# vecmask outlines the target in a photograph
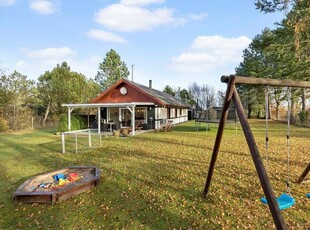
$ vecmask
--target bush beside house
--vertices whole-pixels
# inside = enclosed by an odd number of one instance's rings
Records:
[[[71,117],[71,130],[77,130],[84,129],[87,127],[86,124],[85,119],[78,115],[74,114],[72,114]],[[57,131],[59,132],[63,132],[68,131],[68,118],[67,114],[62,114],[60,117],[58,126]]]

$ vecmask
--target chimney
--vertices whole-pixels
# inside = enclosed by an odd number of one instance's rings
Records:
[[[149,80],[149,88],[152,88],[152,80]]]

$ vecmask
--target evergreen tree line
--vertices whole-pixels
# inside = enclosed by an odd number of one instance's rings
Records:
[[[257,9],[265,13],[271,13],[277,11],[285,11],[285,17],[280,23],[276,23],[276,29],[265,28],[262,33],[255,36],[248,48],[243,51],[243,60],[236,69],[236,74],[242,76],[248,76],[266,78],[289,80],[310,81],[310,0],[257,0],[255,3]],[[241,85],[238,89],[249,117],[256,117],[258,118],[265,117],[265,90],[263,86],[260,87],[247,85]],[[310,91],[307,89],[291,89],[292,96],[291,99],[291,116],[294,122],[304,124],[310,124],[310,112],[308,107]],[[274,87],[268,89],[269,95],[269,101],[270,107],[268,113],[270,118],[278,120],[286,119],[288,111],[284,109],[287,104],[287,96],[288,92],[286,88]]]

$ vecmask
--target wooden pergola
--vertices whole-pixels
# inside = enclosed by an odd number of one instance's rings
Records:
[[[222,83],[227,83],[226,95],[224,100],[222,113],[216,137],[211,160],[203,194],[204,198],[208,195],[214,170],[215,165],[219,151],[225,125],[227,119],[229,106],[232,100],[234,102],[239,119],[255,166],[262,188],[267,199],[270,211],[277,229],[287,229],[287,228],[279,208],[271,185],[253,135],[240,99],[236,86],[238,84],[264,85],[273,86],[287,87],[310,88],[310,82],[302,81],[279,80],[263,78],[244,77],[233,75],[228,76],[222,76],[221,79]]]

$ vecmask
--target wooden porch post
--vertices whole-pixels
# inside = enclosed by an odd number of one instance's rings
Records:
[[[98,134],[100,134],[101,130],[101,109],[99,106],[97,110],[98,114],[98,122],[97,120],[98,124]]]
[[[132,135],[135,135],[135,105],[133,105],[131,109],[128,105],[127,108],[131,113],[131,121]]]
[[[135,105],[133,105],[132,108],[132,135],[135,135]]]
[[[74,108],[72,108],[68,107],[68,131],[71,131],[71,112],[72,112]]]

